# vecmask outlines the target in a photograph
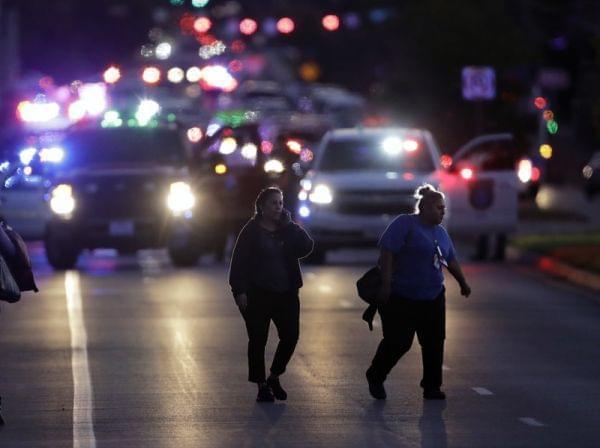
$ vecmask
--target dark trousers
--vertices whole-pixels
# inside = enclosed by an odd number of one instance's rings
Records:
[[[285,372],[288,363],[295,349],[299,335],[299,299],[297,291],[278,293],[261,290],[255,290],[248,293],[248,306],[242,314],[244,318],[248,335],[248,349],[249,381],[258,383],[266,381],[265,370],[265,349],[267,342],[270,323],[272,319],[278,333],[279,341],[270,370],[275,375],[279,375]]]
[[[392,296],[389,302],[379,309],[382,322],[383,336],[371,365],[367,371],[367,379],[372,382],[384,382],[389,373],[399,360],[410,348],[416,332],[422,351],[423,375],[420,385],[425,389],[439,389],[442,383],[442,371],[445,331],[445,299],[443,291],[434,301],[423,301],[411,300]]]

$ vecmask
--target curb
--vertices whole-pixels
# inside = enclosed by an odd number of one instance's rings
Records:
[[[515,247],[509,246],[507,249],[507,258],[522,263],[530,265],[541,271],[554,277],[565,279],[570,282],[587,288],[600,293],[600,275],[574,267],[560,261],[555,258],[528,251],[524,251]]]

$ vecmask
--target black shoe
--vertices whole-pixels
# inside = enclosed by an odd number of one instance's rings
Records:
[[[3,426],[5,423],[4,418],[3,420],[1,413],[0,416],[0,426]]]
[[[385,400],[387,396],[385,389],[382,382],[376,382],[371,380],[369,376],[369,369],[366,373],[366,375],[369,387],[369,391],[373,398],[380,400]]]
[[[267,384],[270,388],[271,389],[274,396],[277,400],[282,400],[282,401],[287,399],[287,393],[282,387],[278,378],[268,378],[267,380]]]
[[[429,400],[445,400],[446,396],[444,392],[439,389],[425,389],[423,393],[423,398]]]
[[[274,402],[274,396],[272,390],[266,383],[261,385],[260,384],[256,400],[258,402]]]

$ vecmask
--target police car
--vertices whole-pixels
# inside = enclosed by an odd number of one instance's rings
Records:
[[[332,249],[363,246],[374,247],[379,237],[393,218],[399,214],[413,212],[415,206],[414,191],[420,184],[430,183],[439,188],[446,194],[447,202],[446,224],[451,232],[467,234],[474,231],[507,231],[516,225],[516,176],[484,172],[480,172],[470,165],[445,169],[434,137],[426,129],[404,128],[352,128],[329,131],[324,137],[317,152],[313,167],[302,180],[297,214],[303,226],[309,230],[316,244],[310,261],[318,263],[323,262],[327,251]]]
[[[50,264],[56,269],[67,269],[73,267],[83,249],[114,248],[122,252],[131,252],[139,249],[167,246],[172,260],[177,266],[195,263],[200,254],[193,245],[182,243],[182,232],[188,232],[185,222],[194,218],[196,210],[196,195],[190,182],[186,164],[186,154],[178,130],[171,128],[125,128],[82,128],[69,131],[61,143],[64,153],[64,159],[53,178],[46,197],[52,215],[46,227],[45,240],[46,255]]]

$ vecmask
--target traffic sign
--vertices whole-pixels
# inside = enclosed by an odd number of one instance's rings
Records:
[[[462,90],[463,98],[467,100],[490,100],[495,98],[496,94],[496,83],[495,72],[492,67],[481,67],[469,66],[462,69]]]

